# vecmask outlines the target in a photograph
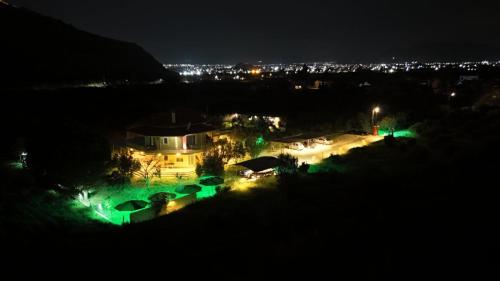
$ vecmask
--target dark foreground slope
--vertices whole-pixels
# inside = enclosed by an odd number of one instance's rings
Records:
[[[84,83],[94,81],[106,81],[110,82],[127,80],[133,82],[155,81],[161,78],[166,79],[172,76],[158,61],[136,44],[109,39],[82,31],[62,22],[22,8],[17,8],[0,2],[0,33],[2,37],[0,47],[0,80],[1,86],[9,86],[19,85],[23,86]]]
[[[175,263],[204,274],[203,267],[220,274],[244,277],[248,274],[268,275],[270,270],[281,277],[292,274],[306,273],[310,280],[324,280],[315,275],[341,276],[340,280],[490,280],[484,276],[496,276],[499,259],[498,199],[499,191],[496,185],[498,175],[500,112],[497,108],[475,111],[457,111],[439,119],[430,120],[417,126],[420,137],[415,140],[401,138],[395,142],[381,142],[365,148],[359,148],[342,157],[328,159],[329,165],[343,167],[344,172],[327,171],[317,174],[303,174],[282,179],[276,188],[267,186],[248,192],[223,194],[210,200],[197,203],[174,214],[145,223],[118,228],[89,223],[79,225],[78,215],[66,211],[58,201],[63,201],[57,193],[42,196],[48,200],[38,200],[34,190],[18,194],[21,186],[28,184],[2,177],[7,186],[2,205],[6,213],[0,233],[6,232],[10,250],[22,260],[51,261],[62,257],[74,265],[76,259],[93,260],[96,256],[107,265],[112,262],[131,265],[149,270],[173,268],[174,273],[179,271]]]

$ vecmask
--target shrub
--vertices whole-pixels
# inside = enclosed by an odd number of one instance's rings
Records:
[[[294,175],[297,173],[298,167],[298,159],[295,157],[289,154],[280,154],[278,157],[279,162],[278,167],[278,176]]]
[[[197,163],[196,166],[195,173],[196,173],[198,177],[201,177],[202,176],[204,171],[203,170],[203,166],[199,163]]]
[[[384,142],[387,146],[391,146],[391,147],[395,145],[397,141],[395,137],[393,135],[389,135],[384,137]]]
[[[303,162],[298,169],[299,173],[302,174],[307,174],[310,167],[310,165],[304,162]]]
[[[203,161],[202,168],[203,173],[206,174],[216,176],[220,176],[224,174],[224,162],[222,158],[219,154],[215,153],[216,154],[210,154],[205,156]]]

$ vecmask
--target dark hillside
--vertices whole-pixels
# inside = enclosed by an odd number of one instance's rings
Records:
[[[78,30],[72,26],[62,22],[22,8],[17,8],[0,2],[0,32],[2,39],[0,46],[0,73],[0,86],[28,86],[78,84],[99,81],[115,82],[119,81],[140,82],[148,82],[160,79],[172,79],[176,76],[165,70],[162,64],[136,44],[109,39]]]

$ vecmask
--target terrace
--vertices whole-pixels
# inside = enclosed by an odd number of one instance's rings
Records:
[[[191,180],[172,180],[167,182],[163,181],[154,183],[148,188],[135,184],[131,184],[120,186],[101,186],[92,190],[82,191],[74,200],[76,209],[91,210],[90,215],[91,218],[105,223],[109,223],[115,225],[121,225],[146,221],[172,213],[194,203],[214,197],[220,190],[223,186],[230,187],[231,192],[246,192],[251,189],[261,186],[272,187],[276,185],[276,179],[272,177],[257,179],[253,179],[241,178],[234,167],[229,167],[224,179],[208,176],[199,178],[197,181]],[[168,194],[169,198],[161,209],[154,210],[154,203],[151,198],[160,194]],[[135,210],[117,210],[116,207],[131,201],[145,202]]]
[[[143,221],[171,213],[197,201],[206,199],[216,195],[218,185],[209,185],[195,184],[199,187],[199,191],[194,190],[186,192],[184,190],[186,186],[194,186],[195,183],[191,181],[176,181],[169,184],[160,183],[152,185],[148,188],[133,185],[117,186],[104,186],[88,191],[84,191],[78,195],[76,199],[82,208],[89,208],[93,210],[93,218],[105,222],[118,225]],[[166,205],[156,212],[152,210],[151,196],[161,193],[173,195]],[[117,210],[116,207],[130,201],[138,201],[145,202],[148,204],[134,210]]]

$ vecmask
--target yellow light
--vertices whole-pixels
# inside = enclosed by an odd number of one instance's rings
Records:
[[[252,73],[250,74],[257,75],[261,73],[261,70],[259,69],[253,69],[249,72]]]
[[[376,113],[379,113],[380,111],[380,107],[376,107],[372,110]]]
[[[181,156],[181,153],[177,153],[176,155],[177,157]]]
[[[163,155],[160,153],[158,153],[157,156],[160,157]]]

